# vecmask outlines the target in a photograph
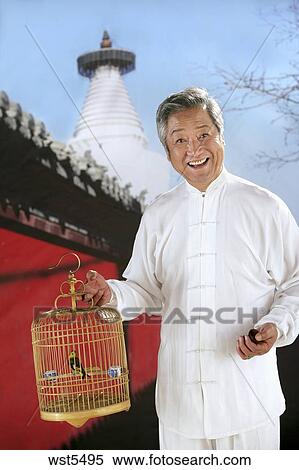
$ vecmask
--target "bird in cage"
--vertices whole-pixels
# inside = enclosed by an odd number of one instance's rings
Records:
[[[71,368],[73,375],[80,375],[83,381],[85,378],[86,377],[90,377],[86,372],[80,361],[79,357],[77,355],[76,351],[72,351],[70,354],[69,359],[70,368]]]

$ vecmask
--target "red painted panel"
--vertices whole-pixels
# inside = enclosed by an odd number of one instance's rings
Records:
[[[0,324],[0,334],[1,348],[0,363],[1,371],[7,371],[1,374],[1,403],[0,413],[2,424],[0,434],[1,448],[36,449],[54,448],[59,446],[78,431],[65,423],[49,423],[41,420],[37,406],[37,398],[34,373],[30,329],[35,307],[52,307],[60,285],[66,278],[66,273],[50,271],[51,275],[44,277],[36,271],[42,270],[56,263],[61,255],[67,251],[67,249],[9,231],[1,229],[0,234],[1,257],[0,272],[9,282],[1,283],[0,288],[1,307]],[[91,266],[100,272],[107,278],[119,276],[114,263],[102,261],[83,253],[78,253],[83,264],[91,262],[80,270],[78,277],[82,278]],[[71,263],[71,256],[63,261]]]
[[[40,419],[36,393],[30,329],[35,307],[44,307],[51,308],[58,293],[60,284],[66,279],[66,272],[47,271],[47,267],[56,263],[61,255],[68,251],[64,248],[4,229],[0,229],[0,273],[3,281],[0,285],[0,299],[1,303],[0,326],[1,356],[0,354],[1,386],[0,415],[1,417],[0,444],[1,449],[38,449],[59,448],[63,442],[67,442],[78,430],[65,423],[44,422]],[[128,355],[130,360],[130,379],[133,392],[136,392],[155,379],[156,373],[156,358],[159,341],[159,325],[130,324],[129,331]],[[118,278],[117,265],[77,251],[83,265],[78,274],[78,278],[84,279],[87,269],[93,268],[102,273],[105,278]],[[70,256],[63,261],[67,263],[71,262]],[[79,432],[90,426],[90,421]]]

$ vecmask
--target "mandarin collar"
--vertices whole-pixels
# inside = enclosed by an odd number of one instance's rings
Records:
[[[216,179],[213,180],[205,191],[201,191],[192,185],[186,180],[185,179],[185,184],[189,192],[197,194],[209,194],[213,192],[218,188],[222,186],[227,180],[229,173],[223,164],[223,166],[221,172]]]

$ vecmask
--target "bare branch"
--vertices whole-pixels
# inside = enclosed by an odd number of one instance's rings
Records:
[[[291,163],[295,163],[299,161],[299,150],[285,154],[281,155],[274,151],[274,155],[270,155],[263,151],[258,153],[255,158],[256,166],[265,168],[269,171],[272,169],[279,169],[284,166]]]
[[[296,58],[289,63],[290,70],[285,73],[274,76],[267,76],[265,71],[254,70],[245,74],[233,69],[227,70],[220,67],[215,67],[215,75],[222,78],[223,83],[221,96],[225,96],[225,102],[227,102],[227,96],[231,97],[231,93],[237,90],[238,92],[234,97],[232,105],[225,111],[246,111],[267,106],[274,106],[277,116],[271,120],[271,124],[275,124],[279,121],[283,120],[285,124],[283,128],[284,134],[284,142],[286,147],[294,146],[296,150],[290,149],[286,154],[280,155],[276,152],[271,156],[262,151],[257,155],[256,162],[257,166],[261,167],[265,167],[269,170],[272,168],[280,168],[285,165],[299,161],[299,143],[298,139],[299,129],[299,61],[298,52]],[[274,13],[280,34],[280,42],[286,41],[290,42],[299,39],[299,0],[290,0],[289,4],[283,10],[278,8],[274,9]]]

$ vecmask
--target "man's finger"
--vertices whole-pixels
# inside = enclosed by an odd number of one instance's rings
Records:
[[[255,339],[258,341],[262,341],[266,338],[264,338],[265,334],[263,331],[260,331],[260,332],[256,334]]]
[[[243,360],[246,359],[247,359],[247,357],[241,350],[237,341],[236,348],[236,349],[239,355]]]
[[[94,303],[94,305],[97,305],[99,301],[100,301],[102,297],[102,293],[99,293],[95,295],[93,299]]]
[[[111,296],[110,292],[99,292],[94,296],[93,301],[94,299],[94,305],[100,305],[100,306],[105,304],[109,302]]]
[[[271,339],[275,336],[275,331],[272,326],[273,325],[268,325],[263,327],[262,327],[256,335],[255,338],[258,341],[265,341]]]
[[[90,281],[95,280],[98,273],[94,270],[89,270],[86,275],[87,280]]]
[[[90,301],[93,297],[93,295],[91,294],[85,294],[84,297],[85,302],[86,301]]]
[[[244,340],[243,336],[242,336],[238,338],[238,344],[240,349],[244,355],[244,356],[248,357],[247,356],[253,355],[251,350],[247,347],[244,341]]]
[[[244,341],[248,349],[249,349],[255,354],[257,350],[255,343],[253,343],[250,339],[248,335],[245,335],[244,337]]]
[[[84,293],[86,294],[90,294],[94,295],[100,290],[99,288],[95,286],[96,287],[90,286],[92,285],[85,284],[85,286]]]
[[[245,336],[245,342],[247,346],[255,355],[260,354],[264,352],[266,343],[264,341],[260,342],[260,341],[256,343],[252,342],[248,336]]]

